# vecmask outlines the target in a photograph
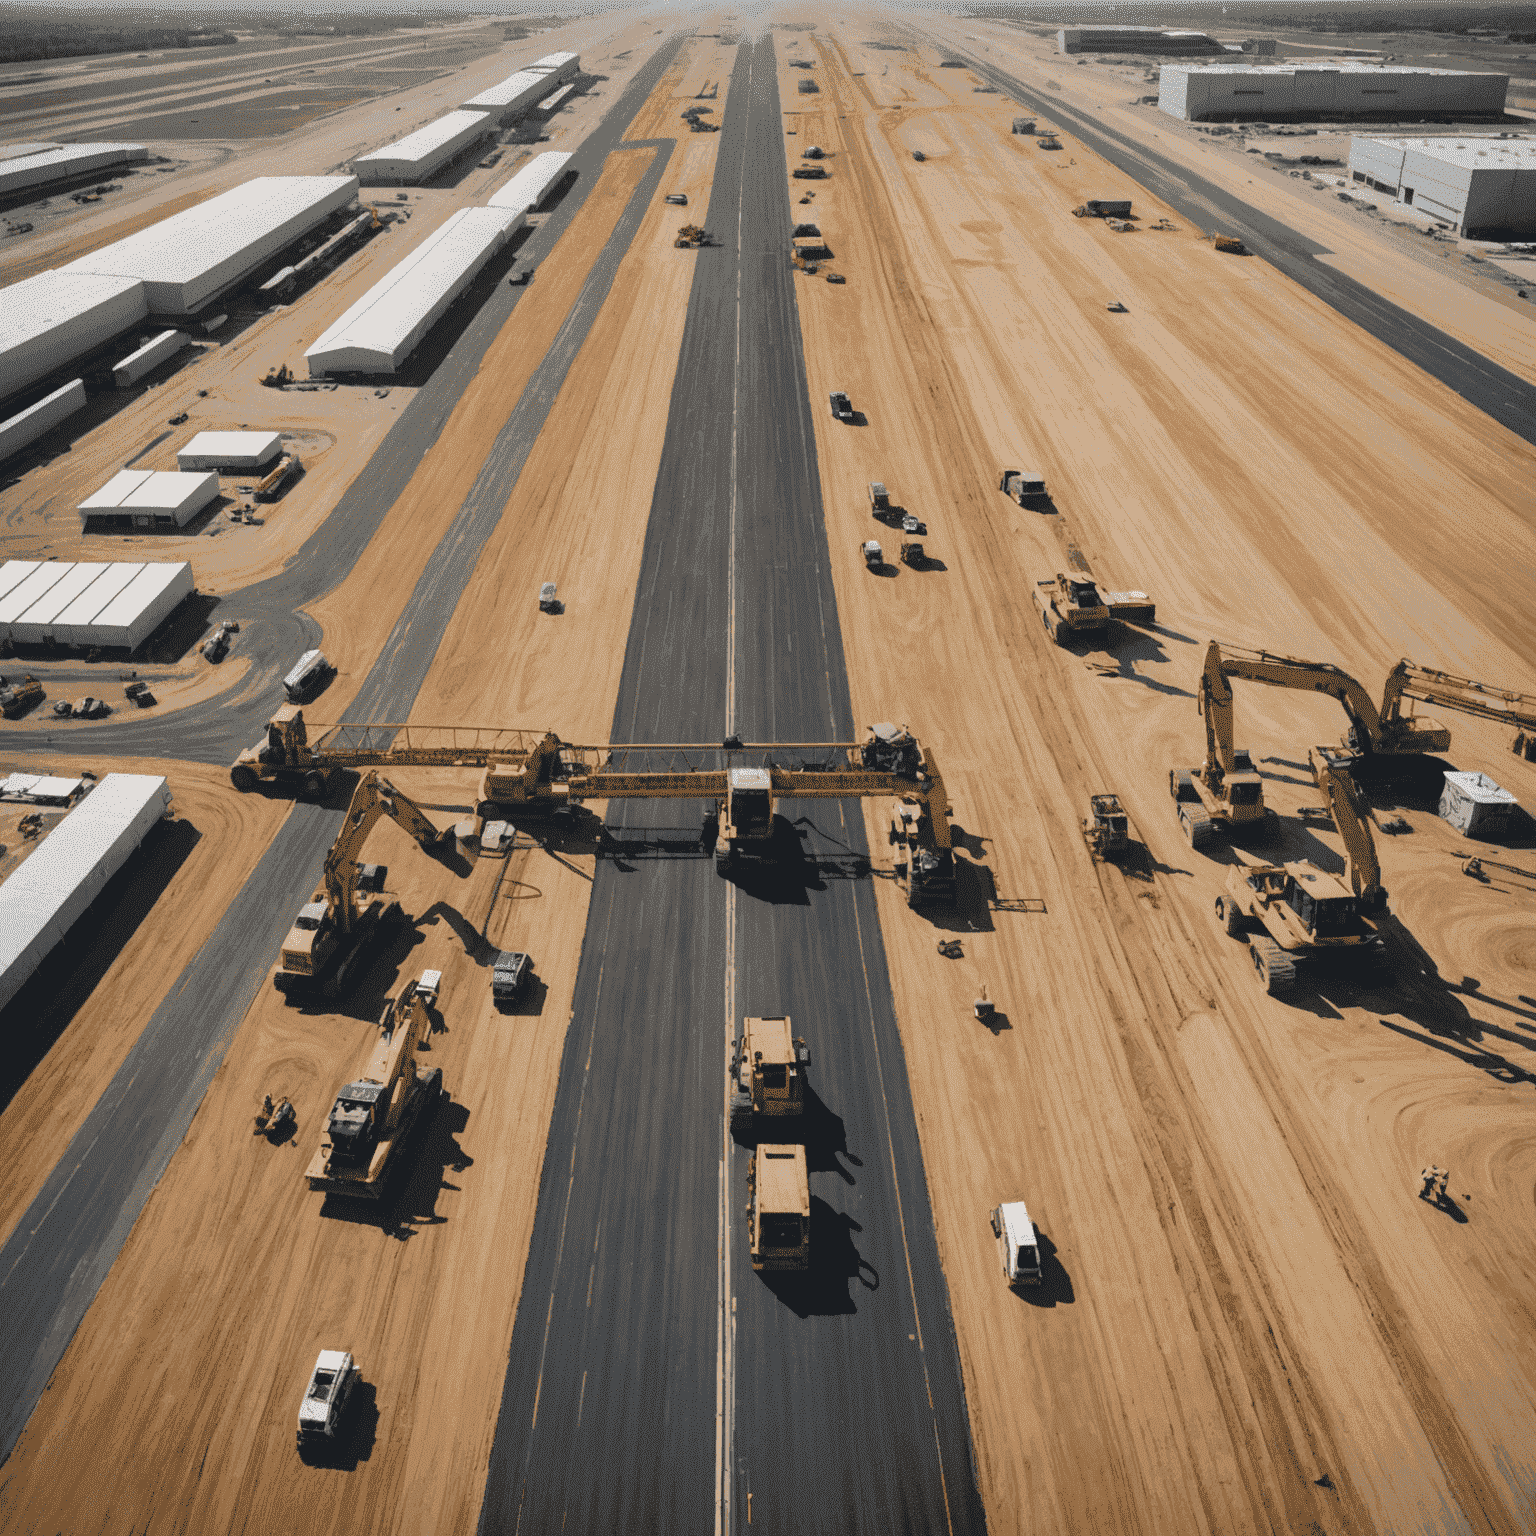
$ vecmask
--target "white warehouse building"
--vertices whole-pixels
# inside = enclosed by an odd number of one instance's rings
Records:
[[[572,52],[557,52],[543,57],[530,66],[532,70],[544,73],[551,83],[558,83],[573,79],[580,71],[580,55]]]
[[[355,159],[352,164],[357,175],[371,185],[399,183],[415,184],[425,180],[458,156],[465,148],[492,133],[498,124],[486,111],[461,109],[447,114],[404,138]]]
[[[66,265],[61,271],[141,281],[152,314],[188,315],[253,273],[273,255],[355,199],[359,183],[355,176],[258,177]]]
[[[51,641],[60,645],[113,647],[132,650],[141,645],[194,588],[190,563],[7,561],[0,565],[0,636],[15,643]]]
[[[9,196],[34,186],[39,187],[114,166],[147,160],[149,150],[143,145],[124,143],[88,143],[40,147],[35,153],[0,159],[0,196]]]
[[[1127,25],[1123,26],[1076,26],[1059,29],[1057,36],[1058,51],[1063,54],[1086,53],[1122,53],[1168,55],[1218,55],[1227,51],[1223,44],[1204,32]]]
[[[552,77],[546,72],[528,69],[513,74],[497,84],[482,91],[464,104],[465,109],[488,113],[498,128],[526,113],[553,90]]]
[[[1455,226],[1462,235],[1473,236],[1486,232],[1527,237],[1536,236],[1536,140],[1457,136],[1406,138],[1355,137],[1351,141],[1349,167],[1353,180],[1391,194],[1406,206],[1419,208]]]
[[[506,240],[525,222],[523,212],[500,208],[459,209],[341,316],[305,353],[310,378],[339,373],[393,374]]]
[[[1454,119],[1503,113],[1509,76],[1501,74],[1374,65],[1355,61],[1321,60],[1305,63],[1290,61],[1275,65],[1218,64],[1208,65],[1164,65],[1159,74],[1159,109],[1182,120],[1247,119],[1268,121],[1360,118]]]
[[[66,268],[42,272],[6,287],[0,310],[0,400],[11,395],[104,343],[146,317],[149,308],[143,283],[132,277],[91,275]]]
[[[488,199],[488,206],[526,214],[537,207],[561,176],[572,157],[572,153],[549,151],[535,156]]]

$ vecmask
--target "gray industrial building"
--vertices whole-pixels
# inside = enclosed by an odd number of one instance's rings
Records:
[[[1223,55],[1228,51],[1223,44],[1203,32],[1165,29],[1147,26],[1072,26],[1058,30],[1058,51],[1064,54],[1087,53],[1121,53],[1178,56]]]
[[[1487,136],[1465,137],[1459,136],[1398,138],[1353,137],[1348,165],[1352,178],[1455,226],[1462,235],[1536,236],[1536,140]]]
[[[1275,65],[1224,64],[1163,66],[1160,73],[1158,106],[1164,112],[1182,120],[1241,119],[1272,121],[1336,120],[1353,118],[1458,120],[1503,114],[1509,77],[1502,74],[1377,65],[1329,59],[1303,62],[1291,60]]]

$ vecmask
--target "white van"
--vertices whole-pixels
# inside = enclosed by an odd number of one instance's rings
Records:
[[[283,681],[285,692],[290,702],[300,702],[316,690],[333,669],[322,652],[316,648],[305,652]]]
[[[1023,1201],[1002,1204],[992,1210],[990,1217],[992,1230],[998,1241],[1003,1270],[1010,1286],[1041,1285],[1042,1279],[1039,1249],[1034,1225]]]

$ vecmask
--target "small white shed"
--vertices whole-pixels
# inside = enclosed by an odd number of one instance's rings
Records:
[[[1496,838],[1506,833],[1517,804],[1516,797],[1481,772],[1445,771],[1445,785],[1439,805],[1439,815],[1465,835],[1483,838]]]

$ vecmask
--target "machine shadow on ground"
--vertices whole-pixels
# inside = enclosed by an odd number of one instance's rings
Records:
[[[348,1403],[336,1442],[330,1445],[309,1443],[299,1447],[299,1458],[307,1466],[338,1471],[355,1471],[360,1464],[369,1461],[376,1442],[379,1419],[376,1386],[365,1380],[357,1380]]]
[[[180,819],[158,822],[150,831],[136,856],[106,884],[94,902],[75,923],[69,940],[54,952],[51,962],[37,971],[0,1013],[0,1035],[7,1043],[0,1065],[0,1110],[4,1109],[72,1022],[203,837],[195,825]]]
[[[822,1100],[813,1087],[807,1086],[798,1138],[804,1142],[808,1173],[835,1172],[850,1186],[856,1183],[855,1176],[844,1163],[855,1169],[862,1169],[862,1161],[848,1151],[844,1121]],[[775,1140],[771,1121],[764,1134],[767,1140]],[[816,1070],[813,1060],[810,1071]]]
[[[856,1314],[854,1283],[871,1292],[879,1289],[880,1275],[860,1254],[854,1239],[863,1229],[850,1215],[834,1210],[828,1203],[813,1195],[810,1201],[810,1264],[806,1271],[761,1271],[760,1279],[776,1298],[799,1318]]]
[[[469,1108],[451,1099],[446,1084],[442,1096],[397,1152],[385,1191],[377,1201],[326,1193],[319,1211],[323,1218],[376,1227],[387,1236],[403,1241],[413,1238],[421,1228],[446,1224],[447,1218],[436,1211],[438,1195],[444,1188],[457,1193],[461,1187],[447,1176],[463,1174],[474,1162],[457,1141],[469,1124]]]
[[[1056,1244],[1036,1225],[1036,1237],[1041,1263],[1041,1284],[1037,1287],[1020,1287],[1018,1294],[1032,1306],[1048,1309],[1061,1305],[1072,1305],[1076,1299],[1074,1287],[1070,1276],[1061,1262]]]

